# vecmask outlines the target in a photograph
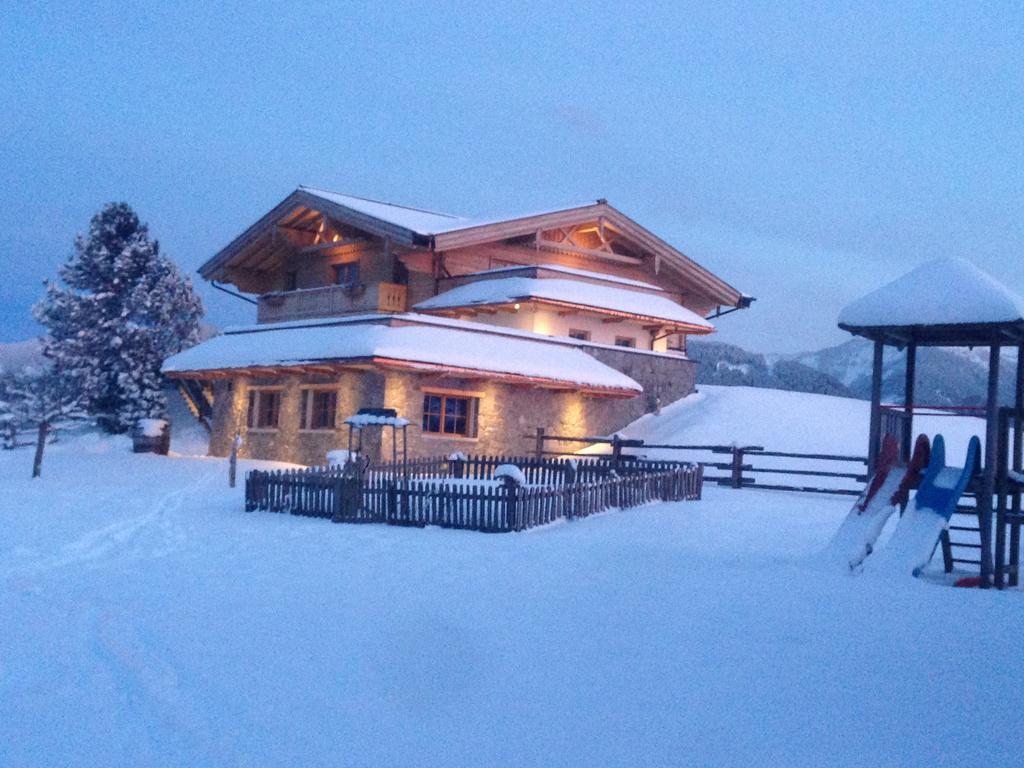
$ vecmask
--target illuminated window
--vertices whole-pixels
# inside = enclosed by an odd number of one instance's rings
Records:
[[[359,266],[359,262],[351,262],[347,263],[339,264],[334,265],[334,282],[336,285],[351,286],[359,284],[360,279]]]
[[[585,341],[589,341],[591,337],[590,331],[577,329],[570,329],[568,332],[568,336],[573,339],[581,340]]]
[[[422,431],[426,433],[470,437],[475,437],[478,406],[478,398],[457,396],[437,393],[426,393],[424,397],[422,427]]]
[[[636,348],[636,341],[635,337],[616,336],[615,341],[615,346],[623,347],[628,348]]]
[[[248,392],[247,427],[257,429],[277,429],[279,420],[281,397],[281,390],[263,390],[255,389]]]
[[[332,430],[336,428],[337,392],[332,390],[304,389],[301,393],[301,405],[300,410],[301,428],[307,430]]]

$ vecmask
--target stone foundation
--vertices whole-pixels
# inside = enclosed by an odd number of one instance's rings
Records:
[[[577,392],[382,370],[356,370],[335,376],[288,375],[270,378],[241,377],[216,383],[210,454],[227,456],[236,431],[244,436],[240,456],[313,465],[325,463],[327,451],[348,446],[348,429],[343,420],[364,407],[391,407],[411,422],[407,430],[409,457],[445,455],[456,451],[478,454],[524,454],[533,451],[536,428],[542,427],[550,434],[581,436],[610,434],[644,414],[694,392],[695,364],[684,358],[594,347],[579,347],[599,360],[629,375],[644,387],[643,394],[627,399],[583,395]],[[433,435],[421,432],[424,393],[430,391],[479,397],[477,436],[470,438]],[[300,389],[312,386],[328,386],[338,391],[337,430],[300,431]],[[249,388],[278,387],[283,392],[277,430],[247,429],[245,425]],[[392,452],[391,428],[363,430],[363,451],[372,457],[390,459]]]

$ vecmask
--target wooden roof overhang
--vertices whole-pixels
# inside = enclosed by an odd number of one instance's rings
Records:
[[[488,312],[505,311],[515,311],[515,304],[524,305],[534,304],[551,307],[563,313],[568,310],[574,313],[597,315],[609,318],[608,322],[616,320],[634,320],[655,328],[671,328],[687,334],[711,334],[715,329],[709,326],[690,324],[658,317],[627,312],[543,297],[523,296],[506,301],[487,303],[476,303],[459,306],[417,310],[424,314],[450,315],[455,316],[482,310]]]
[[[963,347],[1012,346],[1024,345],[1024,319],[1006,322],[921,325],[856,326],[840,323],[840,329],[873,341],[881,341],[884,345],[902,348],[910,344],[921,346]]]
[[[425,247],[429,245],[429,239],[413,231],[368,215],[298,188],[233,240],[199,268],[199,275],[208,280],[229,280],[228,269],[239,267],[259,271],[273,264],[283,252],[298,248],[294,241],[278,236],[281,229],[296,230],[315,234],[322,219],[326,217],[366,234],[388,240],[393,243],[413,247]],[[324,243],[322,248],[338,247],[354,243],[357,238],[352,238],[352,242]]]
[[[495,372],[434,363],[375,356],[371,357],[345,360],[329,360],[282,365],[233,367],[220,369],[166,371],[166,377],[180,379],[209,380],[225,379],[237,376],[268,377],[296,374],[336,374],[346,371],[367,369],[373,367],[395,370],[445,375],[458,378],[492,381],[515,385],[522,385],[544,389],[579,392],[586,395],[625,399],[637,396],[641,393],[633,389],[583,384],[564,380],[505,372]]]
[[[542,231],[569,226],[583,222],[598,221],[615,229],[625,238],[653,257],[656,271],[664,267],[686,280],[698,290],[722,306],[747,307],[751,299],[603,200],[593,204],[552,212],[466,227],[432,236],[434,250],[442,251],[536,234]],[[560,250],[558,244],[543,241],[538,238],[537,245],[543,249]],[[610,256],[607,252],[594,251],[585,253],[602,259]],[[570,253],[580,253],[582,249],[568,249]]]

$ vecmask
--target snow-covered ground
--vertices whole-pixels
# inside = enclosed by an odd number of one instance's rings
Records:
[[[0,618],[0,766],[490,766],[1015,765],[1024,749],[1024,718],[1014,696],[1024,683],[1019,644],[1024,628],[1021,594],[943,588],[922,580],[851,576],[811,564],[844,516],[850,500],[760,491],[708,489],[702,502],[654,505],[510,535],[350,525],[242,510],[241,489],[228,490],[224,459],[132,455],[127,440],[87,435],[49,447],[42,480],[30,480],[31,451],[0,452]],[[827,407],[819,409],[821,448],[837,449]]]

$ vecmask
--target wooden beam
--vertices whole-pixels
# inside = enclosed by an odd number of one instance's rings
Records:
[[[637,266],[643,264],[642,260],[637,258],[600,250],[565,245],[546,240],[542,240],[538,245],[539,249],[555,252],[559,252],[590,257],[609,261]]]
[[[916,366],[916,360],[917,344],[911,343],[907,345],[906,356],[905,381],[904,411],[905,415],[904,427],[901,444],[901,459],[906,462],[910,459],[913,442],[913,405],[915,398]]]
[[[995,490],[997,466],[999,401],[1000,347],[997,342],[990,345],[988,389],[986,407],[986,426],[985,449],[981,497],[978,504],[979,524],[981,541],[980,560],[981,588],[988,588],[991,584],[993,565],[992,532],[992,501]]]
[[[355,237],[345,238],[335,241],[329,241],[303,247],[299,248],[298,253],[303,254],[319,253],[324,251],[328,251],[334,248],[341,248],[356,245],[368,244],[371,242],[368,238]]]

